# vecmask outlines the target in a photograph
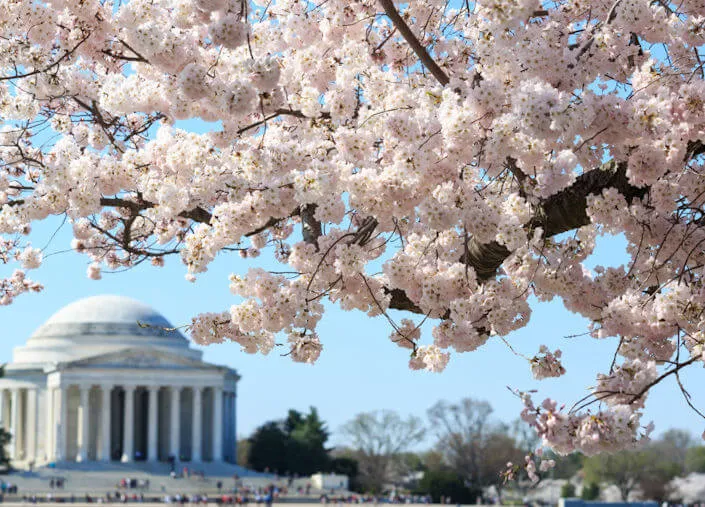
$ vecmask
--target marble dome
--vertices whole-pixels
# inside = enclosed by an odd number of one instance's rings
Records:
[[[164,317],[148,305],[128,297],[111,295],[100,295],[79,300],[64,307],[55,313],[33,334],[31,339],[38,337],[53,336],[62,336],[89,331],[92,334],[104,334],[109,335],[124,334],[127,330],[131,334],[159,336],[166,336],[183,339],[179,332],[168,332],[163,329],[173,327]]]
[[[173,326],[166,318],[148,305],[128,297],[112,295],[101,295],[78,300],[60,309],[35,331],[24,346],[15,348],[11,367],[30,364],[35,365],[73,360],[126,348],[156,347],[166,349],[194,359],[201,359],[202,352],[189,348],[189,341],[177,330],[170,330]]]

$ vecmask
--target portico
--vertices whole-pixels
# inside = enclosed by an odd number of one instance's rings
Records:
[[[180,461],[235,461],[236,455],[236,388],[239,377],[233,369],[203,362],[198,351],[191,349],[180,334],[165,340],[163,329],[172,327],[163,318],[151,310],[146,317],[167,323],[130,337],[125,331],[145,330],[137,325],[145,315],[135,315],[134,309],[127,315],[112,316],[114,326],[90,324],[91,337],[101,330],[103,352],[86,355],[77,354],[62,361],[26,364],[19,362],[8,365],[6,378],[0,379],[0,424],[13,434],[9,449],[12,460],[37,463],[61,461],[167,461],[171,455]],[[81,337],[76,326],[65,326],[59,330],[65,342],[67,332],[73,331],[73,341]],[[32,342],[38,334],[48,341],[46,324],[29,340],[27,348],[41,348]],[[82,301],[105,309],[104,299],[114,296],[103,296]],[[106,347],[105,336],[116,336],[121,347]],[[118,336],[107,332],[120,323]],[[23,359],[23,350],[16,349],[15,358]],[[49,320],[47,324],[67,309],[70,305]]]

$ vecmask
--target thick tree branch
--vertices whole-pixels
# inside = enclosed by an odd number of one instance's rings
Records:
[[[636,198],[641,198],[648,192],[648,188],[642,188],[631,185],[626,176],[626,163],[611,161],[598,168],[578,176],[574,184],[544,201],[537,210],[534,217],[527,226],[530,231],[542,227],[544,237],[549,237],[587,225],[589,220],[586,210],[588,196],[600,194],[604,189],[614,188],[623,195],[629,204]],[[487,280],[497,275],[497,270],[511,252],[505,247],[496,242],[492,242],[484,244],[471,240],[468,245],[468,254],[461,259],[475,269],[479,280]]]
[[[314,216],[316,208],[316,204],[307,204],[299,208],[299,212],[302,220],[302,233],[303,239],[306,243],[314,245],[317,251],[318,249],[318,239],[322,234],[322,229],[321,224]]]
[[[129,209],[135,212],[156,207],[156,204],[145,200],[135,201],[119,198],[111,198],[103,197],[99,200],[102,206],[111,207],[120,207]],[[212,217],[211,213],[204,209],[199,207],[197,207],[190,210],[185,211],[179,214],[180,217],[190,219],[196,222],[209,224]]]
[[[143,200],[138,202],[119,198],[113,198],[103,197],[100,201],[102,206],[119,208],[120,207],[129,209],[134,213],[147,209],[153,208],[157,205],[149,201]],[[212,214],[204,208],[197,207],[190,210],[185,211],[179,214],[180,217],[189,219],[199,223],[210,224]],[[249,232],[243,236],[248,237],[258,234],[275,225],[281,221],[291,217],[299,215],[300,211],[296,209],[287,217],[273,217],[260,227]]]
[[[388,308],[397,310],[408,311],[414,313],[421,314],[425,313],[414,302],[410,300],[404,291],[396,288],[392,289],[385,288],[385,292],[391,295],[391,299]]]
[[[394,5],[393,0],[379,0],[380,4],[383,8],[395,27],[404,38],[422,63],[426,66],[439,83],[444,86],[448,84],[449,78],[438,65],[429,54],[425,48],[411,30],[399,13]]]
[[[548,198],[539,206],[534,217],[527,225],[529,232],[542,227],[544,237],[549,237],[590,224],[586,210],[588,196],[600,194],[606,188],[614,188],[624,196],[628,203],[647,194],[648,188],[635,187],[629,183],[626,174],[627,164],[612,161],[579,176],[570,187]],[[511,253],[505,246],[496,242],[480,243],[471,239],[468,243],[467,253],[460,259],[475,270],[479,281],[485,281],[495,277],[500,266]],[[392,289],[388,291],[392,296],[390,308],[409,311],[416,313],[424,313],[401,290]],[[693,142],[691,153],[700,153],[703,148]]]

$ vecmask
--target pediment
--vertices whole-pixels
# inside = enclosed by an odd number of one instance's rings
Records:
[[[194,359],[152,348],[128,348],[122,350],[80,359],[62,364],[63,368],[107,368],[131,368],[142,369],[146,368],[165,369],[220,369],[216,366]]]

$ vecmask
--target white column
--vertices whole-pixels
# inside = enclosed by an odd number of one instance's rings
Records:
[[[232,411],[231,396],[231,392],[224,392],[224,413],[223,446],[224,447],[223,458],[226,462],[231,460],[231,450],[232,446],[231,439]]]
[[[4,390],[4,395],[5,401],[4,403],[2,416],[4,424],[4,428],[9,431],[11,424],[11,409],[10,405],[11,397],[11,392],[8,390]]]
[[[76,459],[79,462],[84,462],[88,460],[89,437],[89,420],[90,416],[89,401],[90,386],[79,385],[80,401],[79,411],[80,417],[78,422],[79,426],[77,434],[78,438],[78,453]]]
[[[20,415],[19,404],[19,389],[16,388],[11,390],[11,401],[10,430],[11,436],[9,457],[12,459],[16,459],[18,457],[19,451],[18,451],[20,423],[19,419]]]
[[[236,447],[237,444],[236,439],[236,421],[235,408],[236,400],[235,393],[231,392],[229,395],[230,402],[228,416],[230,421],[229,430],[229,452],[232,464],[237,462]]]
[[[37,450],[37,436],[39,412],[38,407],[38,393],[36,388],[32,388],[27,391],[26,425],[27,431],[27,436],[25,444],[26,446],[26,458],[29,462],[33,462],[36,460]]]
[[[100,441],[101,443],[99,459],[103,461],[111,461],[111,399],[112,385],[101,385],[101,422]]]
[[[232,394],[232,410],[231,414],[232,418],[232,443],[233,463],[237,464],[238,460],[238,452],[237,448],[238,444],[237,437],[237,391],[235,390]]]
[[[123,453],[121,461],[124,462],[132,462],[134,458],[134,398],[135,386],[124,386],[125,397],[124,398],[124,418]]]
[[[45,400],[46,406],[45,444],[46,459],[49,463],[55,460],[55,448],[54,441],[56,428],[54,412],[55,396],[55,389],[47,387]]]
[[[47,421],[48,401],[47,390],[38,386],[36,390],[36,424],[37,426],[35,438],[35,451],[34,458],[37,463],[45,463],[47,458],[46,438],[47,428]]]
[[[56,442],[57,446],[56,457],[57,461],[67,460],[68,441],[68,416],[69,410],[68,397],[69,391],[67,386],[61,386],[58,391],[59,398],[58,402],[60,413]]]
[[[16,434],[17,444],[18,446],[16,459],[23,460],[26,458],[26,402],[26,389],[20,388],[18,396],[18,422]]]
[[[223,447],[223,388],[218,386],[213,388],[213,436],[212,441],[213,445],[212,456],[212,461],[222,461]]]
[[[192,426],[192,447],[191,462],[197,462],[202,460],[202,420],[203,416],[202,391],[202,387],[192,387],[193,397]]]
[[[0,428],[5,429],[7,428],[8,421],[5,415],[5,405],[7,401],[6,392],[4,389],[0,389]]]
[[[148,386],[148,419],[147,423],[148,427],[148,444],[147,459],[150,461],[158,461],[158,400],[159,386]]]
[[[231,463],[236,463],[236,456],[234,456],[235,440],[235,419],[234,412],[235,398],[234,393],[230,392],[228,395],[229,404],[228,402],[228,415],[227,415],[229,423],[228,426],[228,455]]]
[[[179,460],[181,455],[180,452],[180,417],[181,413],[180,408],[180,402],[181,386],[171,386],[171,398],[170,431],[170,454],[174,456],[175,460]]]

